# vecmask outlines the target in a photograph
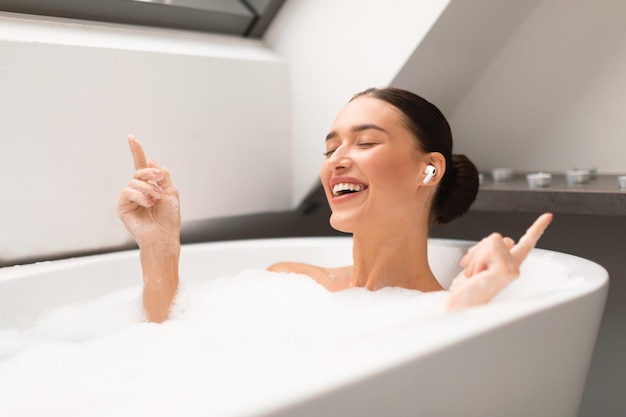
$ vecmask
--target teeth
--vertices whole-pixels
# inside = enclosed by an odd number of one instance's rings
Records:
[[[333,195],[337,196],[338,195],[343,191],[349,191],[358,192],[363,190],[367,187],[366,186],[361,184],[347,183],[337,183],[333,188]]]

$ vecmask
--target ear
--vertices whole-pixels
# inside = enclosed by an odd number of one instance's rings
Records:
[[[443,176],[445,172],[446,168],[446,164],[445,157],[441,153],[437,152],[433,152],[426,155],[424,159],[425,164],[421,166],[423,167],[421,178],[422,185],[427,186],[435,186],[439,183]]]

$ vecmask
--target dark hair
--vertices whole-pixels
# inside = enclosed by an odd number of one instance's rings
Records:
[[[403,114],[403,121],[416,138],[416,147],[425,153],[436,152],[440,153],[445,157],[446,165],[446,170],[436,192],[430,214],[430,223],[444,224],[466,213],[477,195],[479,184],[478,172],[474,164],[464,155],[456,155],[452,154],[453,141],[450,127],[445,117],[437,107],[418,95],[402,89],[389,87],[381,89],[371,88],[355,95],[351,100],[363,96],[370,96],[386,102],[397,108]]]

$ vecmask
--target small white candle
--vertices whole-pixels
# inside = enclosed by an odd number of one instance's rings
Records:
[[[532,188],[543,187],[548,187],[551,183],[552,176],[548,173],[539,172],[539,173],[528,174],[526,175],[528,186]]]
[[[566,172],[566,177],[567,183],[571,185],[576,184],[584,184],[589,182],[591,178],[591,171],[587,169],[579,169],[575,168]]]
[[[510,181],[513,177],[513,169],[511,168],[495,168],[491,170],[491,173],[492,177],[495,182],[505,182]]]

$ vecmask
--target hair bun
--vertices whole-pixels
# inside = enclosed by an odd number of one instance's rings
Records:
[[[452,155],[452,166],[447,168],[436,195],[431,216],[431,223],[445,224],[465,214],[475,199],[479,188],[479,177],[477,168],[467,156],[458,154]]]

